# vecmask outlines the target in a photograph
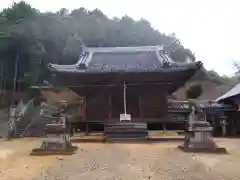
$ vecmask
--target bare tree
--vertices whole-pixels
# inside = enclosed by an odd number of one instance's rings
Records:
[[[235,73],[236,75],[240,75],[240,63],[236,61],[233,61],[233,65],[235,69],[236,67],[236,72]]]

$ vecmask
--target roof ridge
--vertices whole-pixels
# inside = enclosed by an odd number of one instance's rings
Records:
[[[156,51],[163,50],[163,46],[127,46],[125,47],[87,47],[87,51],[90,51],[94,53],[95,52],[133,52],[150,51]]]

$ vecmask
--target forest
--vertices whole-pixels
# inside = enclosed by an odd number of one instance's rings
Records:
[[[111,19],[106,16],[101,10],[97,9],[90,11],[82,7],[74,9],[70,12],[63,8],[56,12],[41,12],[23,1],[13,4],[0,12],[0,67],[1,89],[4,83],[6,88],[12,88],[12,80],[17,73],[17,82],[28,86],[41,83],[48,75],[46,69],[47,63],[72,64],[76,62],[79,54],[80,44],[84,42],[86,46],[104,47],[105,46],[133,46],[156,45],[163,45],[175,62],[184,62],[187,60],[195,61],[196,58],[191,50],[183,46],[177,37],[173,33],[168,35],[153,28],[147,20],[143,19],[137,21],[128,16],[118,17]],[[228,78],[219,76],[216,72],[203,69],[193,78],[198,80],[205,79],[219,83],[224,83]]]

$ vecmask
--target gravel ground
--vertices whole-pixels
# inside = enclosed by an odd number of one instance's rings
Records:
[[[240,174],[239,168],[240,162],[240,139],[217,139],[218,144],[223,145],[228,148],[229,154],[225,155],[203,154],[188,154],[182,152],[175,147],[181,142],[168,142],[145,144],[131,144],[117,143],[113,144],[91,143],[78,143],[79,148],[76,154],[71,156],[32,157],[26,157],[27,159],[24,164],[18,165],[14,164],[16,168],[20,166],[28,170],[22,171],[15,177],[11,176],[11,180],[26,180],[30,179],[35,180],[150,180],[240,180]],[[6,173],[1,179],[1,172],[0,174],[0,180],[10,180]],[[26,173],[30,174],[29,172],[34,175],[27,178]],[[18,174],[14,170],[11,174]],[[24,157],[22,154],[21,156],[22,160]],[[33,146],[29,144],[29,148]]]
[[[29,156],[29,154],[33,148],[38,147],[40,146],[41,142],[40,140],[36,139],[24,139],[8,141],[3,141],[5,140],[0,139],[0,180],[29,180],[34,179],[34,177],[40,173],[38,172],[44,171],[49,167],[54,165],[57,161],[57,160],[56,156],[36,157]]]
[[[37,178],[34,180],[54,180],[56,179],[63,180],[139,180],[151,179],[152,180],[222,180],[220,179],[229,180],[240,179],[240,173],[238,169],[240,162],[240,151],[239,147],[233,145],[229,149],[231,153],[230,155],[218,155],[200,154],[202,155],[187,154],[180,151],[175,147],[180,143],[168,143],[140,144],[83,144],[79,145],[79,149],[76,155],[73,156],[60,158],[59,163],[55,166],[53,166],[43,173]]]

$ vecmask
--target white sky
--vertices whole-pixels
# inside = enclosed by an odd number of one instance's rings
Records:
[[[213,69],[222,75],[230,75],[234,73],[233,61],[240,61],[240,51],[239,47],[240,43],[240,25],[238,24],[240,19],[240,1],[236,0],[155,0],[76,0],[63,0],[59,1],[55,0],[24,0],[34,7],[42,11],[56,11],[63,7],[70,10],[81,7],[84,7],[90,10],[98,8],[110,17],[128,15],[137,20],[141,18],[147,19],[156,29],[167,34],[174,33],[181,41],[183,45],[192,50],[195,54],[197,59],[203,62],[205,67],[209,70]],[[0,3],[0,8],[7,7],[12,4],[13,0],[2,0]]]

